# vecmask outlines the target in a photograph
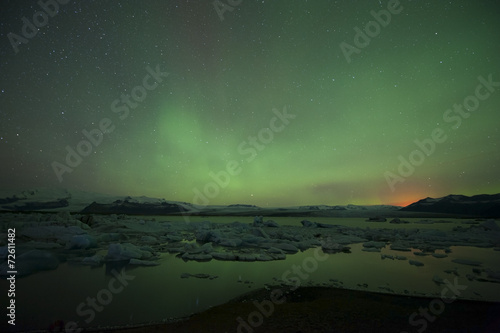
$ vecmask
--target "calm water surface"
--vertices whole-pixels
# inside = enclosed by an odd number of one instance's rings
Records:
[[[379,253],[363,252],[361,244],[352,244],[352,253],[325,255],[320,250],[312,249],[292,255],[288,255],[286,260],[267,262],[227,262],[213,260],[209,262],[186,262],[170,254],[162,254],[159,266],[127,268],[125,273],[132,279],[121,289],[118,282],[111,285],[121,290],[115,293],[108,292],[111,280],[116,279],[111,272],[113,268],[117,273],[121,268],[105,266],[94,268],[63,263],[57,270],[41,272],[16,281],[17,330],[39,328],[47,328],[54,320],[75,321],[81,327],[132,324],[158,321],[168,318],[185,316],[225,302],[248,291],[262,287],[266,284],[275,284],[275,279],[291,278],[296,285],[323,284],[332,285],[332,279],[341,281],[344,288],[380,291],[387,287],[397,293],[424,294],[439,294],[443,288],[432,281],[434,274],[453,282],[455,277],[442,271],[458,267],[458,283],[467,286],[461,296],[465,298],[493,300],[500,301],[500,284],[470,281],[465,278],[465,274],[473,274],[471,266],[460,265],[450,262],[455,258],[477,260],[483,263],[482,268],[498,270],[500,259],[500,250],[469,247],[453,247],[448,258],[438,259],[431,256],[422,257],[406,252],[395,252],[386,247]],[[369,223],[370,227],[398,228],[405,227],[430,228],[447,230],[461,224],[461,220],[453,220],[453,223],[428,225],[422,224],[396,225],[385,223]],[[319,218],[312,221],[350,226],[366,227],[368,223],[361,219],[343,219]],[[410,259],[415,259],[424,263],[423,267],[410,266],[408,261],[381,259],[381,254],[403,255]],[[215,222],[229,223],[234,221],[251,222],[253,218],[228,217],[216,218],[203,218],[195,217],[191,221],[209,220]],[[215,279],[181,278],[182,273],[203,273],[219,276]],[[282,225],[298,225],[303,218],[273,218]],[[92,307],[92,298],[99,298],[103,306]],[[175,221],[183,218],[157,217],[156,219]],[[1,280],[0,285],[3,290],[8,290],[6,280]],[[421,219],[407,219],[413,222]]]

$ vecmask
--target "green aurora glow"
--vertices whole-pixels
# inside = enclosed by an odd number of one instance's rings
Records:
[[[0,141],[2,189],[21,189],[44,186],[69,188],[123,195],[143,195],[193,203],[195,189],[201,190],[213,180],[208,173],[225,171],[228,161],[237,161],[240,172],[207,203],[212,204],[254,204],[262,206],[285,206],[315,204],[405,204],[427,196],[436,197],[453,194],[499,193],[500,91],[498,87],[454,130],[455,121],[444,121],[444,112],[474,93],[480,76],[500,81],[499,8],[497,1],[401,1],[402,12],[392,15],[390,23],[348,62],[339,45],[344,42],[354,45],[355,27],[363,28],[373,18],[369,11],[386,9],[388,1],[245,1],[225,13],[222,22],[210,1],[84,2],[61,5],[60,12],[15,54],[6,34],[21,33],[23,15],[29,18],[39,9],[35,2],[11,1],[1,15]],[[64,173],[59,183],[52,166],[53,161],[64,163],[67,145],[74,148],[85,138],[80,131],[95,129],[102,118],[110,118],[115,127],[71,173]],[[413,140],[427,140],[435,128],[441,128],[446,137],[411,175],[391,189],[384,175],[387,171],[397,174],[400,155],[407,159],[417,147]],[[110,104],[142,83],[148,67],[157,67],[170,74],[121,120]],[[241,154],[240,144],[249,149],[249,138],[270,127],[274,108],[282,112],[284,107],[295,116],[280,132],[273,132],[273,139],[249,162],[251,153]]]

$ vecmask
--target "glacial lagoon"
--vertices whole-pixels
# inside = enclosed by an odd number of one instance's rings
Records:
[[[55,320],[74,321],[80,327],[114,326],[131,325],[165,321],[187,316],[226,302],[240,295],[259,288],[267,288],[270,294],[275,289],[285,290],[290,287],[316,285],[416,296],[439,296],[448,283],[461,285],[460,298],[500,302],[500,282],[487,277],[485,271],[497,271],[500,263],[500,252],[491,247],[451,246],[446,250],[435,250],[436,257],[412,248],[408,251],[391,251],[389,242],[377,252],[367,252],[362,242],[349,245],[350,253],[323,253],[320,246],[289,254],[282,260],[244,262],[212,260],[204,262],[183,260],[175,253],[160,252],[156,260],[158,265],[149,267],[127,265],[122,261],[108,262],[95,266],[83,265],[71,260],[62,263],[54,270],[40,271],[25,277],[18,278],[16,282],[17,323],[16,330],[33,329],[47,329]],[[460,219],[446,219],[447,223],[417,223],[423,219],[406,219],[410,224],[393,224],[386,222],[367,222],[361,218],[315,218],[310,221],[347,227],[399,229],[410,229],[450,231],[457,227],[469,227],[483,222]],[[133,217],[138,221],[149,221],[154,218],[158,223],[173,222],[199,223],[205,221],[229,224],[236,221],[252,225],[253,217],[188,217],[150,217]],[[299,222],[305,218],[291,218],[277,217],[272,219],[282,227],[291,226],[303,228]],[[478,266],[456,263],[455,259],[481,262]],[[97,254],[106,255],[106,248],[97,248]],[[6,291],[7,285],[5,280],[0,280],[0,287]],[[410,260],[421,262],[423,266],[409,265]],[[117,278],[122,273],[126,278]]]

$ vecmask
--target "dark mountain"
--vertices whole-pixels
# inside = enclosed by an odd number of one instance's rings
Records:
[[[238,216],[278,216],[327,217],[362,217],[366,218],[375,216],[390,217],[484,217],[500,217],[500,194],[467,196],[461,195],[450,195],[440,198],[425,198],[403,208],[396,206],[377,205],[373,206],[349,205],[342,206],[314,205],[287,207],[259,207],[247,204],[201,206],[183,202],[140,196],[120,196],[74,190],[46,188],[41,188],[17,192],[5,191],[0,191],[0,212],[19,211],[25,212],[36,211],[67,211],[75,213],[100,214],[164,215]]]
[[[81,211],[83,213],[106,214],[120,214],[143,215],[160,215],[181,214],[187,211],[183,206],[173,203],[162,202],[158,203],[147,203],[131,202],[127,200],[118,200],[110,204],[100,204],[95,201]]]
[[[458,195],[450,195],[440,198],[425,198],[400,209],[402,211],[440,213],[484,217],[500,217],[500,194],[489,195],[483,194],[481,195],[470,196]]]
[[[69,205],[68,201],[65,199],[59,199],[59,200],[43,202],[21,202],[22,204],[17,205],[13,205],[11,209],[15,211],[36,211],[50,209],[56,209],[68,207]]]

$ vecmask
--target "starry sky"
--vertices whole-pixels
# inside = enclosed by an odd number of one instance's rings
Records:
[[[316,204],[407,204],[428,196],[437,197],[453,194],[469,195],[500,192],[500,115],[500,39],[499,1],[408,1],[247,0],[195,1],[46,1],[45,9],[34,1],[3,1],[0,17],[0,188],[16,190],[41,187],[75,189],[121,195],[141,195],[202,204],[253,204],[261,206],[286,206]]]

